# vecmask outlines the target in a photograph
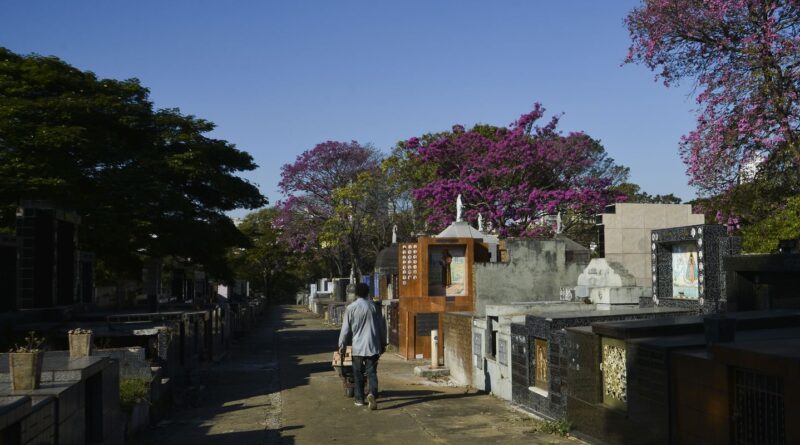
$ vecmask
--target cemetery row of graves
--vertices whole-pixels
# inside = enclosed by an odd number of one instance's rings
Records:
[[[798,240],[783,240],[778,254],[742,254],[740,238],[730,235],[724,226],[705,224],[703,215],[693,213],[691,205],[618,203],[597,216],[598,244],[595,252],[560,234],[551,239],[500,238],[476,229],[459,218],[440,234],[392,244],[378,255],[373,273],[360,279],[371,286],[374,299],[381,302],[390,347],[406,359],[426,360],[438,375],[449,374],[451,381],[487,392],[546,419],[570,424],[574,433],[591,441],[622,444],[689,443],[793,443],[800,441],[800,355],[800,299],[795,292],[800,284],[800,254]],[[315,281],[302,297],[312,311],[339,324],[346,306],[353,297],[349,278]]]
[[[17,212],[16,236],[0,236],[0,346],[9,353],[0,354],[0,444],[76,444],[93,443],[120,444],[138,431],[163,418],[173,405],[174,395],[192,381],[193,373],[205,364],[223,359],[233,339],[250,331],[266,307],[264,298],[251,296],[246,281],[227,286],[211,281],[201,268],[174,260],[150,259],[145,262],[141,279],[111,287],[97,286],[94,255],[77,250],[79,216],[43,201],[24,201]]]

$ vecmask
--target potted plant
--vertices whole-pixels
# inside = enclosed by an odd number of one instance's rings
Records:
[[[77,329],[73,329],[68,332],[70,358],[72,359],[86,357],[92,355],[93,345],[93,330],[78,328]]]
[[[12,390],[30,390],[37,389],[40,383],[42,370],[44,352],[42,346],[44,339],[36,337],[36,333],[31,330],[22,345],[17,345],[10,351],[9,358],[9,367],[11,378]]]

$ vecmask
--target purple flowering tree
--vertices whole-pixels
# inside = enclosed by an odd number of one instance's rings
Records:
[[[798,93],[800,80],[800,3],[792,0],[647,0],[629,14],[626,20],[632,42],[626,62],[641,63],[653,70],[666,85],[684,79],[696,82],[698,110],[697,127],[682,139],[680,151],[692,184],[705,196],[721,196],[746,201],[765,192],[749,190],[738,199],[730,193],[742,183],[772,182],[773,198],[786,193],[787,180],[793,193],[797,193],[796,168],[800,162]],[[730,216],[722,211],[719,218],[726,219]],[[775,186],[783,190],[776,194]]]
[[[453,131],[425,144],[415,137],[405,143],[419,161],[436,165],[436,174],[432,179],[414,191],[415,200],[429,211],[427,221],[432,229],[440,229],[453,221],[455,217],[454,207],[457,196],[461,194],[465,207],[464,218],[474,222],[480,214],[490,227],[502,236],[540,236],[552,231],[552,226],[540,224],[542,217],[560,212],[576,221],[584,219],[620,197],[612,188],[627,177],[627,169],[614,164],[599,143],[583,133],[562,134],[556,130],[558,118],[554,117],[542,127],[535,124],[543,117],[544,109],[537,103],[532,112],[523,115],[508,128],[479,125],[468,131],[458,124]]]
[[[374,148],[362,145],[354,141],[348,142],[326,141],[299,155],[294,163],[282,166],[279,189],[286,197],[279,205],[281,213],[276,222],[281,226],[283,239],[293,251],[306,253],[317,250],[341,277],[349,272],[348,263],[358,264],[361,254],[351,240],[360,238],[360,234],[351,232],[361,227],[355,224],[331,224],[331,221],[339,221],[342,217],[341,190],[356,182],[362,173],[379,173],[380,155]]]

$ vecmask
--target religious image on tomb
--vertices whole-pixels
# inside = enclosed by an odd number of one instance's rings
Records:
[[[534,343],[535,353],[535,377],[534,386],[546,390],[548,389],[547,380],[548,356],[548,344],[546,340],[536,338]]]
[[[446,288],[446,296],[460,296],[465,295],[466,288],[465,281],[466,276],[465,273],[465,265],[466,263],[464,255],[459,257],[453,257],[450,266],[450,277],[449,284]]]
[[[465,248],[462,246],[437,246],[429,248],[429,269],[428,276],[429,290],[428,294],[431,296],[461,296],[466,295],[466,265]]]
[[[673,298],[690,299],[696,299],[699,297],[698,264],[698,255],[697,246],[693,243],[676,244],[672,248],[672,278]]]

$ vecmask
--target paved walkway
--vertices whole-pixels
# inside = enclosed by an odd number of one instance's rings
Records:
[[[176,411],[171,418],[140,436],[139,443],[237,444],[304,445],[341,443],[400,444],[470,444],[577,444],[575,440],[534,432],[535,421],[494,397],[463,388],[436,385],[413,376],[413,364],[387,352],[381,359],[379,373],[381,395],[377,412],[354,406],[351,399],[344,397],[340,379],[331,368],[330,362],[339,332],[302,308],[283,307],[273,311],[269,321],[235,345],[230,356],[201,375],[201,384],[196,387],[194,406]]]

